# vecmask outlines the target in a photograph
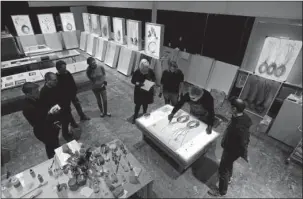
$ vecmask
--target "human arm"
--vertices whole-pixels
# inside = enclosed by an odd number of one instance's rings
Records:
[[[139,72],[141,71],[136,70],[133,75],[131,81],[131,83],[135,85],[136,86],[143,86],[143,81],[142,83],[139,79],[139,74],[140,76]]]
[[[186,102],[190,101],[190,98],[188,93],[186,94],[185,95],[181,97],[180,101],[177,102],[177,103],[168,117],[169,120],[171,120],[175,114],[177,112],[181,109]]]
[[[86,74],[89,80],[94,83],[94,78],[92,77],[91,70],[88,68],[86,72]]]
[[[184,85],[184,75],[180,70],[180,77],[179,92],[179,100],[180,100],[183,93]]]
[[[239,145],[239,151],[242,158],[248,162],[248,158],[247,151],[250,140],[250,134],[249,129],[252,124],[252,123],[250,119],[251,118],[247,118],[246,122],[245,120],[244,120],[240,122],[240,123],[236,125],[237,133],[238,131]]]

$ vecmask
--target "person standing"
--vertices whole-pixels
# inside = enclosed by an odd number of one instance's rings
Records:
[[[47,114],[45,114],[41,108],[41,104],[39,100],[39,85],[31,82],[27,82],[23,84],[22,91],[25,95],[25,101],[23,110],[23,114],[29,123],[33,128],[34,136],[39,140],[44,143],[46,151],[47,157],[50,159],[54,157],[55,153],[55,149],[59,147],[59,132],[60,128],[55,124],[55,121],[52,121],[50,115],[55,113],[59,110],[51,109],[49,114]]]
[[[161,97],[163,92],[165,104],[170,104],[173,106],[175,106],[182,95],[183,87],[184,75],[181,70],[179,70],[176,62],[170,61],[168,62],[169,68],[169,69],[164,71],[162,75],[161,82],[161,91],[159,95],[159,97]]]
[[[65,98],[65,96],[59,88],[58,85],[57,75],[55,73],[49,72],[45,74],[45,84],[42,88],[40,92],[40,99],[43,113],[47,113],[54,105],[59,105],[60,109],[59,115],[60,117],[60,121],[62,125],[62,135],[64,139],[68,142],[72,140],[73,140],[73,136],[69,133],[69,123],[70,125],[72,115],[71,114],[71,109],[70,107],[71,101],[69,98]]]
[[[90,118],[85,115],[83,111],[79,100],[77,97],[77,87],[73,77],[71,73],[67,70],[66,69],[66,64],[64,61],[60,60],[61,61],[56,62],[56,68],[58,72],[56,75],[57,75],[58,81],[58,86],[61,90],[61,92],[64,96],[66,98],[70,99],[77,111],[80,117],[80,120],[89,120]],[[77,128],[78,126],[73,117],[71,115],[71,126]]]
[[[180,100],[175,106],[171,113],[168,117],[168,120],[171,121],[175,113],[187,102],[189,103],[190,107],[190,114],[208,125],[206,132],[211,135],[213,125],[214,123],[215,116],[214,111],[214,102],[213,98],[209,92],[207,90],[199,88],[195,86],[191,86],[189,89],[189,92],[182,96]]]
[[[228,189],[228,185],[231,181],[233,166],[234,161],[241,157],[248,162],[247,150],[250,139],[250,134],[249,129],[252,124],[252,122],[248,115],[244,113],[245,105],[244,101],[240,99],[234,99],[231,101],[232,111],[232,117],[231,121],[226,130],[226,132],[222,140],[221,144],[223,151],[219,167],[219,188],[211,189],[213,190],[208,191],[208,194],[214,196],[222,196],[226,195]]]
[[[139,64],[139,68],[135,71],[132,77],[131,82],[135,85],[134,92],[134,97],[135,109],[132,123],[135,124],[135,121],[138,116],[140,109],[141,106],[143,106],[143,111],[144,115],[146,113],[148,108],[148,104],[154,103],[153,102],[154,94],[154,90],[153,86],[149,91],[147,91],[141,88],[144,84],[145,80],[149,80],[150,81],[155,82],[155,75],[153,71],[149,68],[149,63],[146,59],[142,59]]]
[[[98,106],[100,110],[101,114],[100,116],[103,117],[107,116],[110,117],[111,115],[108,111],[107,102],[107,98],[106,85],[107,87],[106,75],[104,67],[100,65],[97,65],[96,61],[93,57],[89,57],[87,60],[88,67],[86,72],[87,76],[90,80],[92,83],[92,90],[97,100]]]

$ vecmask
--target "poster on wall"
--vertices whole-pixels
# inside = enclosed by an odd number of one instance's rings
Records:
[[[130,49],[134,49],[135,50],[140,51],[142,47],[142,38],[141,25],[142,25],[140,21],[131,20],[127,20],[127,44]]]
[[[259,59],[257,65],[255,69],[255,74],[262,77],[273,80],[281,82],[286,81],[289,74],[302,47],[302,41],[291,40],[287,39],[271,37],[267,37],[265,40]]]
[[[86,32],[90,32],[91,30],[91,28],[90,25],[91,27],[90,22],[90,14],[88,13],[82,13],[83,20],[84,30]]]
[[[34,35],[33,29],[31,24],[30,19],[28,15],[13,15],[15,16],[11,16],[16,30],[18,36],[33,35]]]
[[[63,31],[75,31],[76,29],[75,22],[74,18],[73,13],[60,13],[61,23],[62,23]]]
[[[159,24],[147,23],[146,22],[145,33],[145,53],[153,57],[158,59],[160,58],[163,45],[164,33],[164,25]]]
[[[101,35],[100,18],[99,15],[95,14],[90,14],[91,24],[91,32],[98,35]]]
[[[124,44],[125,42],[124,38],[125,32],[125,19],[121,18],[114,17],[113,20],[114,39],[117,43]]]
[[[110,24],[110,20],[109,16],[100,16],[101,26],[101,36],[104,38],[108,40],[110,39],[111,28]]]
[[[42,34],[57,33],[56,28],[53,16],[52,14],[38,14],[38,19],[40,26]]]

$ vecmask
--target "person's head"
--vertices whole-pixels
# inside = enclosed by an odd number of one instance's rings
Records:
[[[57,85],[57,77],[55,73],[51,72],[47,72],[45,75],[45,82],[46,86],[48,86],[50,88],[56,87]]]
[[[204,90],[196,86],[191,86],[189,89],[189,95],[191,100],[193,101],[197,101],[203,96],[204,92]]]
[[[59,74],[63,74],[67,72],[66,67],[66,62],[65,62],[61,60],[59,61],[57,61],[56,64],[56,68]]]
[[[144,59],[143,59],[140,61],[139,68],[142,74],[147,74],[149,69],[149,64],[148,60]]]
[[[25,95],[27,97],[37,99],[39,98],[39,85],[31,82],[28,82],[24,83],[22,87],[22,91]]]
[[[88,63],[89,67],[94,68],[98,67],[97,66],[96,60],[92,57],[89,57],[87,60],[87,65]]]
[[[172,72],[176,72],[178,68],[177,63],[174,61],[169,61],[168,63],[169,67],[169,71]]]
[[[231,100],[231,103],[232,113],[235,115],[239,113],[243,113],[243,111],[244,111],[246,107],[244,101],[238,98],[235,98]]]

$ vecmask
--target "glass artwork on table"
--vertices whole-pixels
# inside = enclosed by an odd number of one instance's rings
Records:
[[[60,13],[61,21],[63,29],[63,31],[75,31],[76,29],[73,13]]]
[[[100,28],[100,24],[99,19],[100,21],[99,15],[95,14],[90,14],[91,24],[91,32],[96,34],[99,35],[101,34]]]
[[[301,49],[302,45],[302,41],[291,40],[282,38],[268,37],[265,40],[259,59],[257,65],[255,69],[255,74],[265,78],[281,82],[286,81],[289,74],[292,68]]]
[[[34,35],[33,29],[31,24],[30,19],[28,15],[14,15],[16,16],[11,16],[16,30],[18,36],[33,35]]]
[[[85,32],[90,32],[91,31],[91,27],[89,26],[91,26],[90,21],[90,14],[88,13],[82,13],[83,21],[84,28]]]
[[[161,57],[160,56],[162,44],[162,32],[163,26],[158,24],[146,23],[145,34],[145,51],[147,54],[157,58]]]
[[[141,23],[140,21],[128,20],[127,21],[127,43],[129,48],[136,50],[141,50]]]
[[[101,36],[106,39],[109,39],[110,37],[110,25],[109,16],[100,16],[101,26]]]
[[[38,19],[40,26],[42,34],[56,33],[56,28],[53,16],[52,14],[38,14]]]
[[[125,20],[122,18],[118,18],[114,17],[113,20],[114,36],[114,40],[117,42],[121,44],[124,44],[124,35],[125,31],[124,29],[125,25],[124,27]]]

